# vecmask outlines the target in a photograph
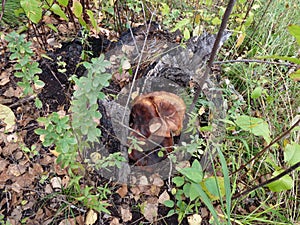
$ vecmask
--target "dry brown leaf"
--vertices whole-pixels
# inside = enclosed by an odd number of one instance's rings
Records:
[[[143,203],[142,204],[142,213],[147,220],[152,223],[153,222],[156,220],[158,213],[158,205],[157,198],[149,198],[148,200]]]
[[[129,209],[124,209],[126,208],[121,207],[121,214],[123,222],[127,222],[132,220],[132,214]]]
[[[159,196],[158,202],[161,204],[163,204],[165,201],[170,200],[170,196],[166,190]]]
[[[91,209],[90,209],[87,214],[85,222],[86,225],[92,225],[97,221],[98,217],[97,213],[95,212]]]
[[[28,167],[22,165],[12,164],[10,165],[9,165],[8,169],[7,174],[10,175],[17,177],[21,175],[26,172],[26,168]]]
[[[118,218],[114,217],[111,221],[109,225],[120,225],[119,220]]]
[[[7,106],[0,104],[0,121],[7,125],[5,127],[5,131],[7,131],[12,132],[14,128],[15,122],[15,116],[12,110]]]
[[[150,182],[154,185],[159,186],[157,187],[162,187],[164,184],[164,182],[158,173],[154,173],[156,174],[152,174],[150,177]]]
[[[7,71],[3,71],[0,76],[0,86],[4,86],[6,84],[10,82],[9,76]]]
[[[54,189],[61,189],[62,185],[62,181],[60,177],[53,177],[50,181],[53,188]]]
[[[128,191],[128,187],[127,184],[123,184],[122,187],[120,187],[116,192],[121,196],[119,197],[123,198],[127,195]]]

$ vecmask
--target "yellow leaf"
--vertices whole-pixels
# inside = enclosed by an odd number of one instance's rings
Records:
[[[241,33],[238,37],[236,45],[236,48],[238,48],[243,42],[246,35],[244,34],[246,33]]]
[[[6,126],[5,127],[5,131],[12,132],[15,124],[15,116],[12,110],[8,107],[4,105],[0,104],[0,121],[2,121]],[[1,125],[1,122],[0,123]]]

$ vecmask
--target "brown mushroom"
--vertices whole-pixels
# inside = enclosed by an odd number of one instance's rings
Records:
[[[182,129],[182,125],[186,107],[182,99],[175,94],[163,91],[159,91],[139,96],[134,100],[130,116],[130,127],[134,130],[130,132],[130,136],[134,137],[145,142],[142,149],[151,150],[155,149],[159,146],[165,147],[168,152],[172,151],[173,141],[173,136],[177,136],[180,135]],[[129,157],[136,161],[140,159],[142,153],[135,153],[135,149]],[[145,159],[142,164],[145,165]],[[152,143],[157,143],[156,145]]]

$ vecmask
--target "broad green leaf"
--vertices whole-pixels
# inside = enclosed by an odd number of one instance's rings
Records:
[[[254,99],[255,99],[259,98],[262,94],[262,92],[263,88],[259,86],[260,87],[256,87],[251,94],[251,98]]]
[[[293,188],[293,179],[288,175],[286,175],[284,176],[278,180],[271,183],[266,186],[272,191],[275,192],[279,192],[289,190]],[[279,175],[279,174],[284,171],[283,170],[277,171],[276,170],[273,174],[273,177]]]
[[[59,5],[57,4],[53,4],[51,8],[50,9],[52,12],[59,16],[67,21],[68,21],[68,19],[66,15]]]
[[[297,71],[291,74],[290,75],[291,79],[293,79],[295,81],[300,81],[300,69],[297,70]]]
[[[177,176],[173,178],[172,179],[173,183],[175,183],[176,187],[179,187],[183,185],[185,180],[183,179],[185,178]]]
[[[293,35],[296,39],[299,46],[300,44],[300,26],[298,25],[289,25],[288,29],[291,35]]]
[[[202,181],[203,177],[203,173],[202,168],[198,160],[194,160],[192,167],[180,169],[179,172],[185,176],[193,182],[198,183],[200,183]]]
[[[211,200],[213,201],[218,200],[224,196],[225,195],[224,178],[222,177],[207,177],[209,178],[205,178],[201,183],[201,185],[203,189]],[[217,179],[217,183],[216,181]]]
[[[80,2],[78,1],[73,1],[73,12],[76,17],[79,18],[82,16],[83,8]]]
[[[167,200],[162,203],[165,205],[165,206],[170,208],[174,207],[174,201],[170,200]]]
[[[61,6],[66,7],[67,7],[67,6],[69,2],[68,0],[57,0],[57,1]]]
[[[189,32],[188,28],[185,27],[184,30],[183,34],[184,36],[184,40],[189,40],[190,38],[190,30]]]
[[[2,121],[5,125],[5,131],[7,131],[12,132],[15,124],[15,116],[12,110],[7,106],[0,104],[0,121]]]
[[[41,1],[39,0],[29,0],[31,1],[25,0],[20,0],[21,7],[22,7],[26,15],[32,22],[36,24],[41,20],[42,16],[42,12]]]
[[[240,128],[246,131],[248,131],[257,136],[261,136],[265,139],[267,143],[270,143],[271,139],[270,138],[270,131],[267,123],[263,120],[259,118],[252,117],[244,115],[243,115],[239,117],[238,117],[235,122]]]
[[[284,161],[288,163],[288,164],[292,166],[300,161],[300,144],[294,143],[290,144],[287,144],[284,151]]]

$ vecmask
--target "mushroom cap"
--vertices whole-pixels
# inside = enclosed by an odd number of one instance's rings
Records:
[[[153,135],[164,137],[170,137],[173,135],[178,136],[182,129],[182,125],[185,112],[186,108],[184,101],[178,96],[172,93],[163,91],[154,92],[136,97],[133,103],[132,113],[135,115],[139,115],[140,118],[138,119],[133,118],[133,129],[139,127],[138,124],[134,125],[136,119],[140,121],[140,123],[144,123],[139,125],[141,126],[147,126],[147,130]],[[141,110],[144,112],[135,112]]]

